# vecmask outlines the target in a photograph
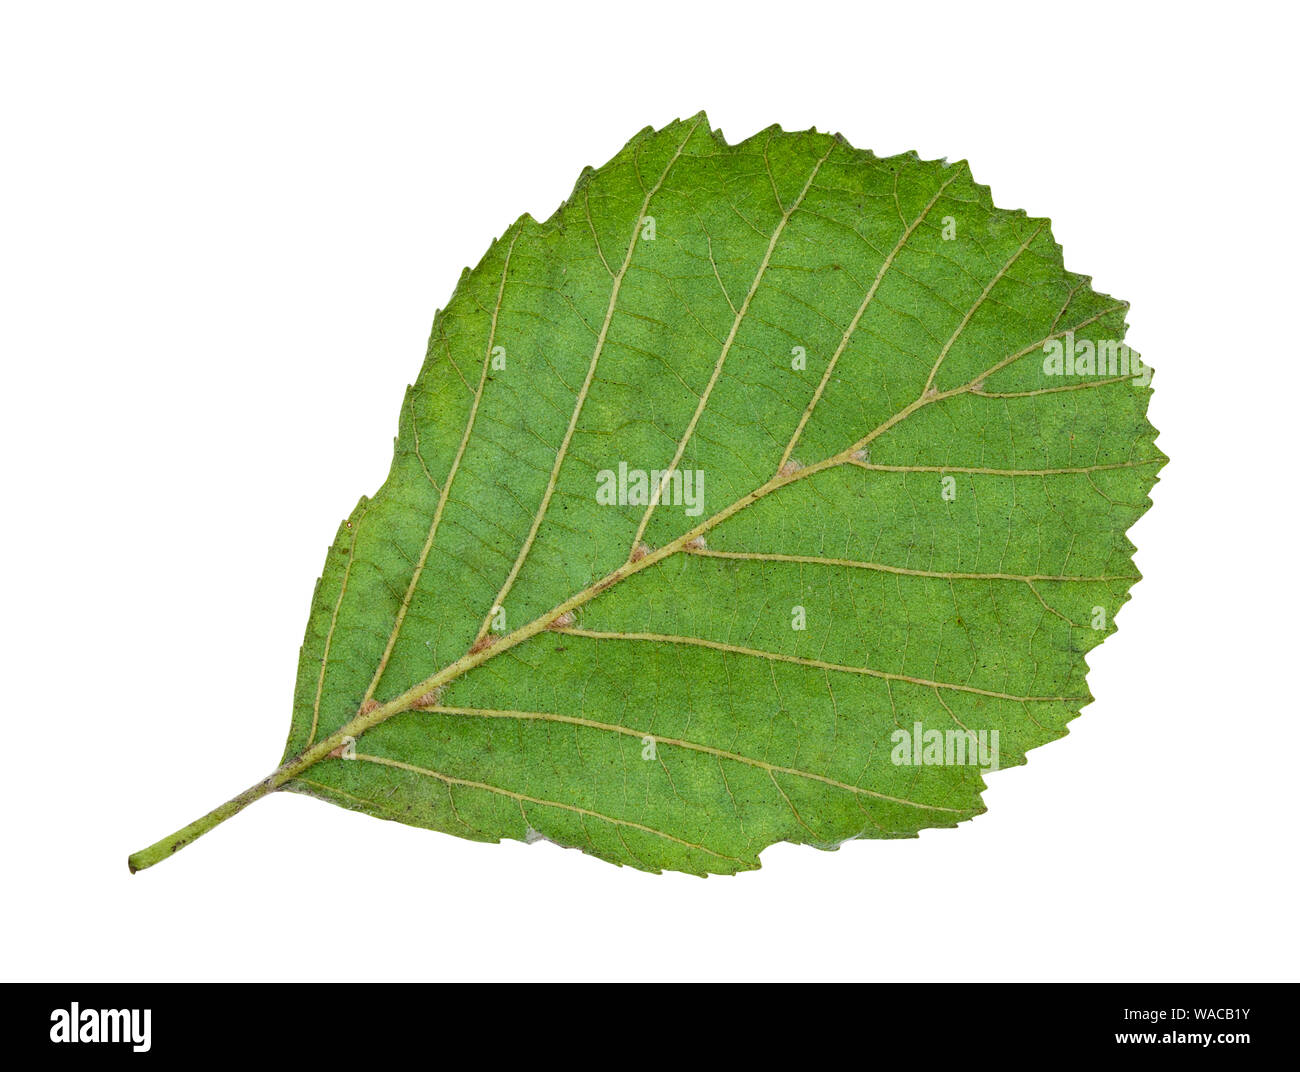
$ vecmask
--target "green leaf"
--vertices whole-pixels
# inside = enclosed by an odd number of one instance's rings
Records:
[[[1107,635],[1136,575],[1125,531],[1144,510],[1162,458],[1146,416],[1150,374],[1122,345],[1126,307],[1064,268],[1046,221],[997,208],[963,163],[875,157],[827,134],[770,129],[732,147],[700,115],[636,137],[604,168],[584,171],[570,199],[544,224],[523,216],[491,248],[436,317],[424,366],[404,399],[390,477],[340,527],[312,601],[285,761],[267,780],[130,861],[148,867],[272,789],[289,789],[381,817],[477,840],[545,838],[623,865],[705,874],[758,867],[760,850],[782,840],[832,849],[848,839],[909,836],[980,814],[984,774],[1059,736],[1088,699],[1085,654]]]

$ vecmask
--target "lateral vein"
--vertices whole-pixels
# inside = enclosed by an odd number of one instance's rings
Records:
[[[683,839],[641,823],[617,818],[579,806],[532,796],[485,783],[451,776],[426,768],[376,755],[356,753],[355,760],[378,764],[433,778],[448,784],[495,793],[513,799],[518,802],[556,808],[616,825],[636,829],[718,858],[730,860],[737,863],[748,864],[745,860],[718,852],[703,845]]]
[[[850,784],[813,772],[760,760],[738,753],[695,742],[654,733],[648,731],[575,716],[568,716],[555,713],[464,707],[440,705],[421,709],[418,713],[434,713],[526,721],[540,721],[561,723],[621,734],[639,739],[652,738],[656,744],[679,747],[761,769],[813,780],[848,792],[925,810],[964,814],[970,809],[954,809],[893,796]]]
[[[511,256],[520,233],[518,229],[512,238],[505,256],[496,300],[491,317],[489,334],[479,381],[464,430],[446,480],[441,490],[430,527],[379,663],[363,697],[362,706],[372,699],[393,652],[401,629],[434,543],[440,522],[458,469],[471,437],[487,380],[495,341],[498,319],[503,300]],[[413,411],[411,417],[414,430],[416,417]]]
[[[808,193],[821,167],[836,146],[833,142],[824,155],[817,161],[794,202],[784,212],[773,232],[758,269],[740,308],[736,311],[730,331],[722,347],[707,385],[677,447],[671,462],[654,489],[632,542],[629,557],[634,553],[642,538],[662,495],[663,490],[680,461],[709,400],[712,391],[720,376],[729,352],[770,263],[772,255],[787,224]]]
[[[1096,576],[937,571],[893,566],[879,563],[822,556],[716,550],[707,548],[683,548],[684,553],[691,556],[746,561],[767,561],[861,569],[918,577],[951,580],[992,580],[1022,582],[1082,582],[1099,583],[1119,581],[1135,581],[1141,578],[1136,575],[1100,575]]]
[[[847,347],[861,320],[894,260],[946,190],[961,174],[961,168],[954,168],[954,174],[942,184],[920,214],[905,230],[882,264],[852,320],[844,332],[838,345],[829,361],[820,381],[781,457],[778,470],[784,468],[800,439],[804,429],[823,393],[840,357]]]
[[[559,472],[565,459],[606,341],[622,284],[633,258],[648,207],[687,145],[702,120],[697,119],[679,145],[656,183],[648,189],[637,216],[623,262],[614,277],[606,312],[585,377],[580,389],[539,506],[525,540],[504,582],[480,627],[475,641],[481,640],[488,632],[496,607],[502,606],[531,549],[558,482]]]
[[[865,675],[889,681],[898,681],[927,687],[955,690],[994,698],[1023,702],[1067,702],[1084,701],[1087,697],[1047,696],[1021,696],[947,682],[941,682],[862,667],[856,667],[740,646],[694,637],[646,632],[604,632],[574,627],[554,628],[557,633],[594,639],[669,643],[702,647],[723,652],[818,668],[826,670]]]

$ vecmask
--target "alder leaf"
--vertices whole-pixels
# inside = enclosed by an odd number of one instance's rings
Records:
[[[827,134],[770,129],[732,147],[700,115],[636,137],[602,169],[584,171],[570,199],[544,224],[524,215],[490,249],[435,318],[425,364],[404,398],[390,476],[340,527],[314,595],[283,766],[245,793],[131,859],[132,870],[157,862],[270,790],[289,789],[371,815],[481,841],[544,839],[647,871],[733,872],[758,866],[761,849],[783,840],[832,849],[849,839],[909,837],[980,814],[984,774],[1061,735],[1087,701],[1085,653],[1104,638],[1137,575],[1125,531],[1142,512],[1163,459],[1146,416],[1150,371],[1123,346],[1125,306],[1065,269],[1046,220],[996,208],[964,163],[876,157]]]

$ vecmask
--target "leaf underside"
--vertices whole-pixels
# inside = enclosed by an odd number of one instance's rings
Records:
[[[1085,654],[1106,636],[1137,575],[1125,531],[1144,510],[1162,458],[1145,415],[1150,389],[1130,376],[1048,376],[1043,359],[1048,341],[1123,340],[1126,304],[1092,291],[1088,278],[1066,271],[1046,221],[997,208],[963,163],[875,157],[827,134],[770,129],[732,147],[700,116],[639,134],[604,168],[584,171],[570,199],[545,223],[523,216],[495,243],[435,318],[425,363],[403,402],[392,472],[339,529],[316,590],[301,657],[287,758],[441,674],[441,687],[402,704],[337,757],[324,758],[285,786],[367,814],[477,840],[544,839],[635,868],[721,874],[758,867],[760,850],[781,840],[832,848],[851,838],[908,837],[982,812],[979,765],[893,762],[898,729],[997,731],[1001,766],[1023,762],[1026,750],[1061,736],[1088,699]],[[689,504],[670,477],[656,503],[602,504],[596,491],[621,462],[630,470],[702,473],[702,497]]]

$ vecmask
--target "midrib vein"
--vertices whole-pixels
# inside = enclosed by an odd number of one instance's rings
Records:
[[[1087,381],[1080,383],[1015,392],[989,392],[978,389],[972,389],[971,394],[977,397],[992,399],[1013,399],[1033,397],[1048,394],[1096,388],[1134,380],[1135,376],[1129,375]]]
[[[960,395],[979,393],[986,379],[1043,346],[1048,342],[1079,330],[1113,313],[1127,308],[1126,303],[1119,303],[1101,310],[1066,329],[1055,330],[1012,354],[1006,356],[980,372],[967,382],[944,391],[925,391],[912,402],[883,422],[836,457],[842,461],[859,463],[864,461],[857,453],[877,438],[921,409],[931,404]]]
[[[834,467],[851,462],[860,449],[920,409],[970,390],[993,370],[1002,368],[1067,331],[1076,331],[1125,306],[1119,305],[1104,309],[1067,329],[1049,335],[1006,357],[962,387],[920,397],[840,453],[791,473],[780,473],[661,548],[655,549],[634,563],[613,570],[527,624],[503,636],[491,646],[471,650],[437,672],[369,712],[361,712],[329,738],[303,753],[271,776],[281,783],[320,760],[349,736],[356,737],[393,716],[409,709],[432,691],[448,684],[490,659],[497,657],[551,627],[556,619],[585,605],[604,591],[685,549],[686,545],[749,506],[776,491]]]
[[[542,499],[520,551],[494,601],[484,618],[475,640],[483,640],[489,630],[496,607],[502,607],[533,545],[558,482],[559,474],[576,428],[609,331],[623,281],[632,261],[651,200],[663,184],[702,120],[696,119],[668,162],[656,183],[648,189],[634,223],[631,237],[622,263],[612,282],[611,293],[604,318],[586,374],[577,396],[574,407],[545,488]]]
[[[946,392],[941,392],[938,397],[949,397],[954,394],[977,388],[986,379],[1052,340],[1063,338],[1111,314],[1128,309],[1127,303],[1120,302],[1105,308],[1066,329],[1055,330],[1019,351],[1005,357],[983,371],[967,383]]]
[[[895,256],[946,189],[958,177],[956,173],[943,184],[922,213],[906,231],[878,273],[831,360],[790,441],[778,471],[763,484],[662,547],[648,552],[644,557],[613,570],[538,617],[502,637],[494,645],[473,645],[465,654],[385,703],[372,702],[368,711],[364,705],[353,718],[323,740],[309,745],[256,784],[187,826],[131,857],[132,871],[149,866],[170,855],[263,796],[303,776],[314,765],[336,753],[340,747],[397,714],[427,702],[428,694],[544,631],[556,627],[556,620],[631,576],[651,568],[680,551],[696,549],[685,546],[744,509],[780,489],[837,466],[866,461],[861,449],[924,407],[965,393],[985,397],[1020,397],[1040,392],[997,394],[983,391],[986,378],[1009,366],[1048,341],[1078,331],[1108,315],[1127,308],[1126,302],[1109,306],[1063,330],[1054,330],[1071,302],[1068,298],[1053,324],[1052,333],[997,361],[966,383],[943,392],[928,391],[837,454],[809,466],[788,470],[785,466],[832,373],[833,369]],[[647,207],[703,118],[699,118],[692,127],[653,188],[648,191],[637,218],[631,242],[615,282],[598,342],[542,501],[526,542],[497,601],[499,605],[517,574],[540,525],[557,481],[559,468],[574,431],[610,325],[622,279],[630,265]],[[425,561],[460,457],[464,454],[483,385],[481,377],[471,416],[447,481],[444,485],[421,559],[401,607],[382,660],[367,695],[372,694],[390,654],[414,593],[416,581]],[[1087,697],[1022,697],[860,668],[845,668],[812,662],[827,669],[844,669],[894,681],[906,681],[934,689],[951,688],[1024,702],[1035,699],[1077,702]],[[529,798],[483,783],[468,782],[408,764],[366,756],[369,761],[404,767],[453,784],[464,784],[524,800]],[[313,712],[313,734],[318,723],[321,687],[342,599],[341,592],[332,614]],[[536,800],[539,805],[552,806],[586,814],[584,809],[558,802]],[[664,640],[710,645],[696,638],[677,638],[664,636]],[[646,827],[648,833],[680,840]],[[594,817],[618,823],[609,817],[590,813]],[[775,653],[753,652],[766,658]],[[343,580],[345,586],[353,554]],[[494,312],[492,338],[496,333]],[[690,845],[707,853],[712,850]]]

